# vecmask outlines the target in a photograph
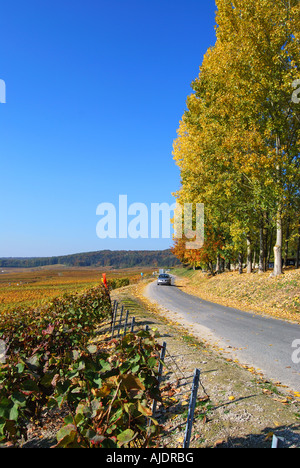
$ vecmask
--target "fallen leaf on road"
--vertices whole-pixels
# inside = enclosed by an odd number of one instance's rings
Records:
[[[286,399],[275,398],[274,396],[273,400],[276,401],[277,401],[283,404],[287,404],[290,402]]]
[[[273,432],[269,432],[265,437],[265,441],[266,441],[273,438],[274,433]]]

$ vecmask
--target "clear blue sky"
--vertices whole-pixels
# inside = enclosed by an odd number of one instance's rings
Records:
[[[136,202],[145,203],[149,208],[151,203],[173,202],[172,193],[180,187],[179,171],[172,158],[172,146],[180,120],[186,107],[186,97],[191,91],[190,85],[197,75],[205,53],[215,42],[215,4],[213,0],[26,0],[2,2],[0,16],[0,78],[6,82],[6,104],[0,104],[0,149],[1,167],[0,226],[0,257],[17,256],[48,256],[107,249],[167,249],[172,243],[166,239],[99,239],[96,234],[96,207],[103,202],[114,203],[118,209],[118,194],[127,194],[129,204]]]

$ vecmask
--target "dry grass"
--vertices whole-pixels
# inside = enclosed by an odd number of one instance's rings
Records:
[[[238,272],[228,272],[212,277],[210,277],[200,271],[196,271],[180,269],[173,272],[181,278],[176,283],[181,285],[184,291],[202,298],[209,301],[229,306],[256,313],[272,315],[277,318],[294,321],[300,324],[300,270],[289,269],[285,270],[284,274],[275,278],[271,277],[269,272],[261,274],[256,273],[239,275]]]

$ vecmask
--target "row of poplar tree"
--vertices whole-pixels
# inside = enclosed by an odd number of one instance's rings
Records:
[[[205,54],[199,75],[192,84],[193,92],[187,97],[187,109],[181,120],[172,152],[181,174],[181,188],[175,195],[178,203],[203,203],[205,208],[205,242],[201,249],[185,249],[185,239],[175,239],[173,251],[181,261],[197,266],[205,266],[213,270],[221,265],[232,263],[247,264],[247,272],[253,271],[253,259],[261,272],[266,270],[270,261],[274,263],[273,275],[281,275],[283,266],[292,256],[299,268],[300,230],[300,66],[300,0],[216,0],[216,43]]]

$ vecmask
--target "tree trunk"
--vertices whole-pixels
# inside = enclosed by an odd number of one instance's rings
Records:
[[[218,274],[221,272],[220,269],[220,255],[218,252],[217,256],[216,271],[217,275]]]
[[[269,230],[270,232],[269,225],[269,217],[267,212],[264,213],[263,230],[263,240],[264,258],[263,265],[264,271],[265,273],[268,269],[268,248]]]
[[[254,250],[253,257],[252,267],[255,271],[256,265],[256,247]]]
[[[259,250],[259,262],[258,273],[262,273],[267,270],[265,270],[265,251],[264,234],[263,221],[261,221],[260,229],[259,234],[260,237],[259,238],[260,243]]]
[[[300,221],[299,219],[298,232],[298,240],[297,244],[296,261],[296,269],[298,269],[300,265]]]
[[[276,243],[274,247],[274,269],[272,275],[275,276],[282,274],[282,219],[280,210],[279,209],[277,214],[276,231]]]
[[[241,252],[238,254],[239,270],[239,274],[242,274],[243,272],[243,255]]]
[[[277,276],[282,274],[282,216],[280,202],[277,209],[276,230],[276,243],[274,247],[274,268],[272,276]],[[277,134],[276,139],[276,153],[279,157],[279,150],[281,145],[279,136]],[[280,180],[279,173],[280,175],[280,168],[279,163],[277,167],[278,179]]]
[[[252,273],[252,254],[251,241],[249,233],[247,236],[247,274]]]
[[[272,228],[270,231],[268,252],[267,263],[267,268],[268,270],[268,266],[270,262],[270,260],[272,249],[273,241],[274,231]]]
[[[285,267],[289,266],[288,265],[288,249],[289,245],[290,227],[290,219],[288,219],[287,222],[287,228],[286,232],[285,247],[284,264]]]
[[[206,265],[207,265],[207,268],[210,272],[213,277],[215,275],[213,263],[214,262],[208,261]]]

